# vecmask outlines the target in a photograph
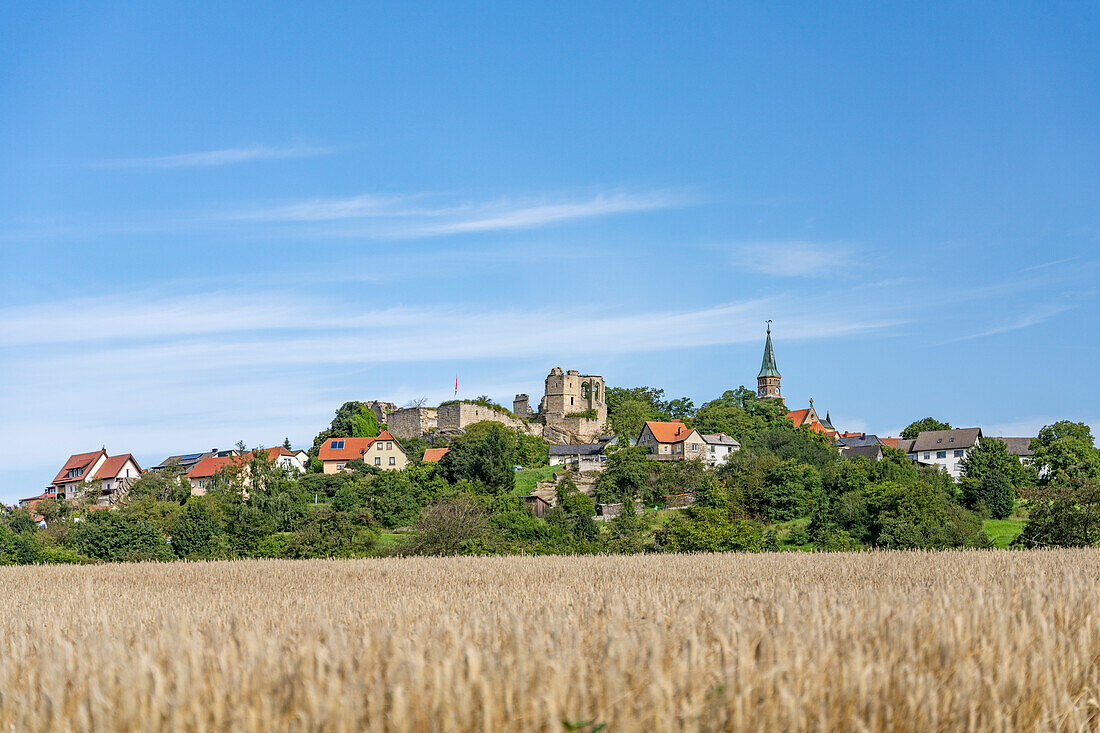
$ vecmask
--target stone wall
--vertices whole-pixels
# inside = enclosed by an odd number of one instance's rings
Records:
[[[425,407],[411,407],[398,409],[390,413],[386,423],[390,433],[400,439],[422,436],[437,429],[438,425],[437,409]]]
[[[396,409],[396,404],[374,400],[363,404],[374,412],[376,420],[380,425],[387,423],[387,416]]]
[[[438,429],[442,431],[460,431],[477,422],[486,421],[498,422],[508,427],[522,430],[533,435],[541,435],[541,425],[528,423],[486,406],[467,402],[458,402],[439,406],[437,413],[437,421]]]

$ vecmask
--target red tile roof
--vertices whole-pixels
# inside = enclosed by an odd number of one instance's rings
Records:
[[[396,447],[404,452],[400,445],[388,431],[383,431],[378,437],[358,437],[326,439],[319,448],[318,456],[321,461],[348,461],[364,457],[364,452],[369,450],[376,441],[393,441]],[[343,448],[332,448],[334,441],[338,442],[343,441]]]
[[[688,427],[678,420],[676,421],[667,422],[647,421],[645,424],[649,429],[659,443],[678,443],[683,441],[693,432],[693,428]]]
[[[795,427],[801,426],[806,420],[810,412],[809,408],[808,409],[798,410],[788,412],[787,417],[792,420]]]
[[[99,451],[81,454],[75,454],[70,457],[51,483],[54,484],[65,483],[80,480],[86,478],[86,476],[82,476],[78,478],[68,478],[66,474],[71,470],[81,468],[89,469],[101,455],[106,455],[106,451],[102,449]]]
[[[192,479],[207,478],[211,477],[218,471],[231,466],[237,466],[247,462],[250,458],[250,454],[234,456],[210,456],[203,459],[197,463],[185,474],[187,478]]]
[[[440,460],[449,452],[449,448],[430,448],[425,450],[422,460],[422,463],[427,463],[436,462]]]
[[[903,439],[897,438],[892,438],[889,437],[885,438],[880,438],[880,441],[885,445],[892,448],[897,448],[899,443]]]
[[[122,454],[124,455],[112,456],[107,458],[96,473],[95,479],[112,479],[117,477],[122,470],[128,460],[132,460],[137,469],[138,473],[142,472],[140,466],[131,454]]]

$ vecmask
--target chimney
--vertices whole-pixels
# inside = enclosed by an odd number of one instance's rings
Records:
[[[211,451],[213,454],[217,455],[219,451],[218,448],[215,447],[211,449]]]

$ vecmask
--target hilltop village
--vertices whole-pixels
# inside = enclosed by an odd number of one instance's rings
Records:
[[[779,548],[783,546],[837,549],[876,546],[946,547],[994,542],[983,521],[1015,521],[1011,540],[1023,533],[1026,518],[1018,501],[1025,491],[1082,471],[1100,473],[1100,457],[1087,426],[1063,421],[1026,437],[986,436],[980,427],[957,428],[929,417],[916,421],[894,438],[844,430],[813,404],[788,410],[769,322],[755,391],[739,386],[698,407],[688,398],[666,399],[662,389],[608,387],[603,376],[555,367],[548,373],[536,408],[528,394],[515,394],[510,409],[484,396],[428,406],[421,400],[402,407],[380,399],[346,402],[308,448],[238,446],[178,453],[147,469],[130,453],[111,454],[105,449],[70,455],[42,492],[21,500],[9,516],[61,535],[60,545],[100,558],[102,540],[79,542],[84,533],[141,515],[154,548],[158,535],[180,557],[364,553],[379,552],[386,533],[401,551],[443,552],[417,543],[434,542],[435,523],[464,526],[445,551],[615,551]],[[210,534],[197,548],[181,549],[180,538],[194,531],[183,518],[191,511],[203,514]],[[270,546],[232,546],[245,520]],[[322,522],[308,539],[330,550],[301,549],[303,522]],[[150,520],[150,501],[171,519]],[[338,532],[339,539],[321,540],[326,532]]]

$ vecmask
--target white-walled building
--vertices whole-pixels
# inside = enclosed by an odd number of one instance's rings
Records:
[[[910,459],[922,465],[936,466],[946,471],[957,481],[961,475],[961,463],[969,451],[977,447],[982,439],[982,432],[980,428],[957,429],[921,432],[907,448],[907,454]]]
[[[740,449],[740,442],[722,432],[715,434],[702,434],[701,437],[706,445],[703,458],[708,465],[715,467],[725,464],[732,453]]]

